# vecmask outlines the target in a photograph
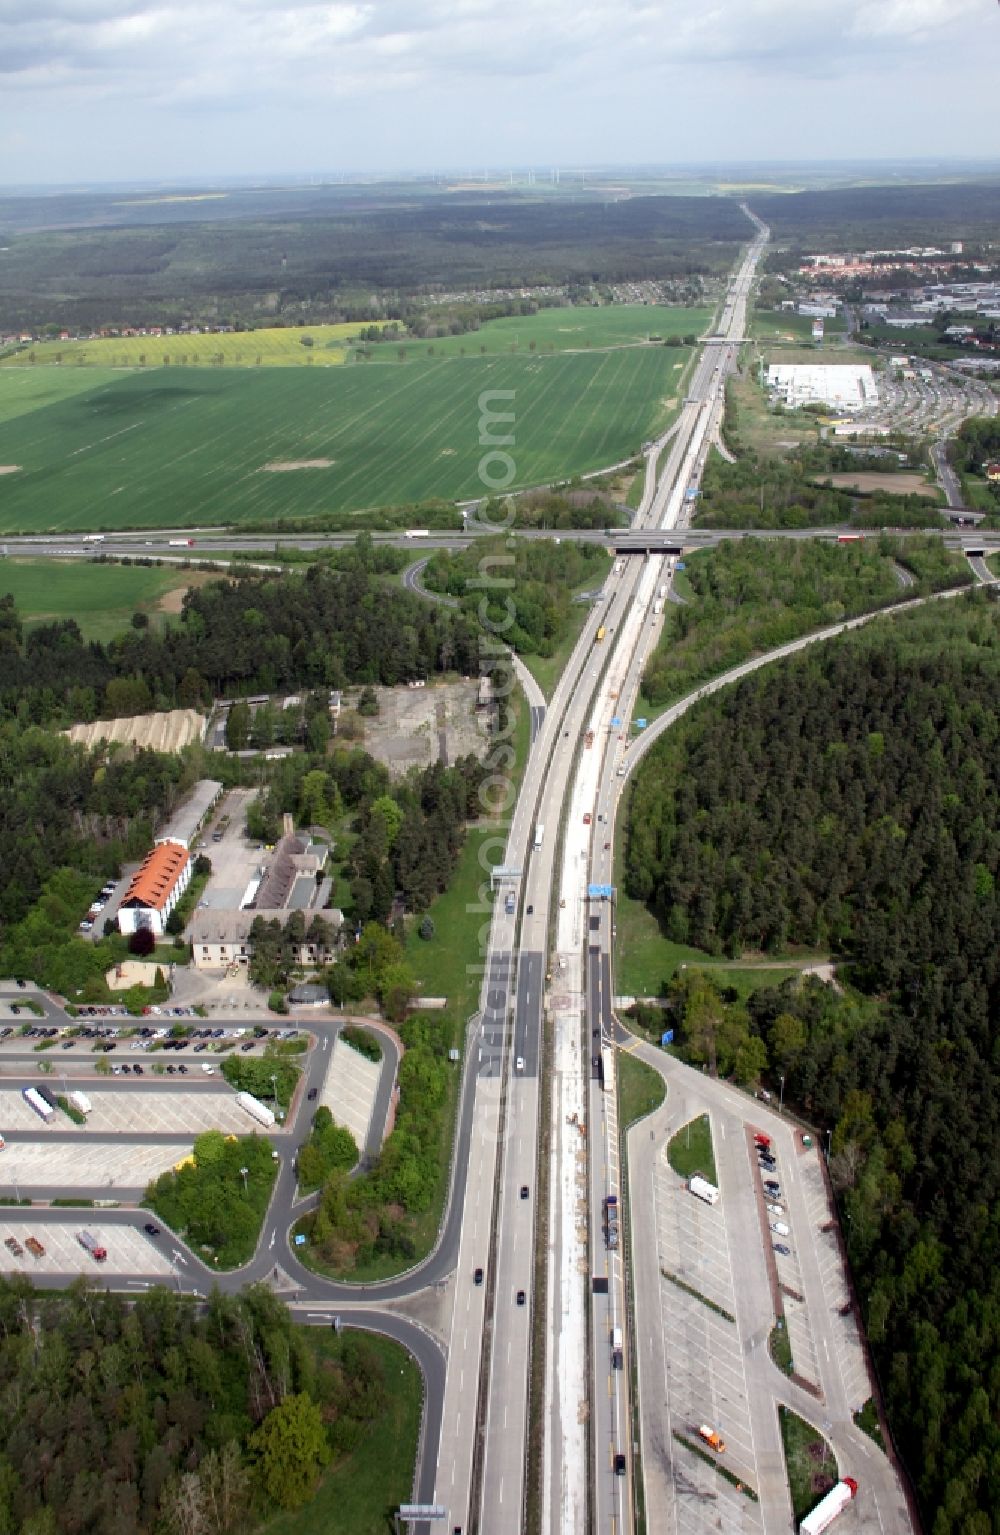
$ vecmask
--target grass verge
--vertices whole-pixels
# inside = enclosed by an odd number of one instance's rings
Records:
[[[857,1426],[873,1440],[883,1452],[887,1451],[880,1424],[877,1408],[873,1398],[869,1398],[860,1410],[853,1414],[853,1420]]]
[[[427,913],[434,923],[434,937],[425,941],[418,936],[419,923],[412,923],[407,934],[406,963],[424,996],[446,996],[451,1009],[464,1021],[478,1009],[481,986],[484,936],[492,917],[492,898],[489,891],[489,867],[502,861],[506,836],[504,824],[499,820],[494,824],[485,822],[469,830],[450,887],[432,903]],[[520,695],[512,742],[516,754],[511,776],[513,785],[519,788],[530,745],[530,711]]]
[[[838,1467],[831,1448],[813,1426],[785,1407],[779,1405],[779,1417],[788,1481],[796,1523],[805,1517],[838,1478]]]
[[[394,1512],[411,1497],[421,1412],[422,1382],[418,1366],[400,1345],[374,1334],[364,1335],[381,1362],[388,1399],[382,1412],[371,1422],[361,1443],[349,1454],[338,1459],[325,1473],[315,1496],[305,1507],[275,1516],[259,1526],[255,1535],[385,1535],[392,1530]],[[331,1330],[304,1329],[308,1345],[319,1361],[339,1358],[343,1339]]]
[[[576,644],[590,610],[590,605],[586,603],[573,603],[570,610],[565,633],[551,656],[545,657],[537,655],[526,654],[521,657],[541,688],[547,700],[551,699],[556,685]],[[596,564],[584,583],[574,589],[574,594],[594,590],[602,585],[611,566],[611,557],[607,556],[603,569],[599,570]]]
[[[673,1438],[711,1467],[730,1484],[753,1502],[760,1501],[755,1490],[745,1483],[733,1472],[699,1444],[676,1430],[673,1430]]]
[[[709,1118],[707,1114],[700,1116],[681,1128],[668,1143],[667,1153],[669,1162],[674,1171],[684,1178],[699,1174],[713,1184],[718,1183]]]
[[[788,1331],[783,1319],[778,1319],[769,1336],[769,1352],[774,1363],[786,1375],[791,1375],[793,1371],[793,1359]]]
[[[660,1075],[646,1064],[627,1052],[619,1051],[617,1055],[617,1072],[619,1103],[619,1127],[624,1132],[633,1123],[651,1113],[665,1101],[666,1087]]]
[[[707,1297],[695,1288],[670,1271],[661,1268],[662,1277],[679,1289],[704,1305],[715,1314],[735,1325],[736,1319],[734,1315]]]

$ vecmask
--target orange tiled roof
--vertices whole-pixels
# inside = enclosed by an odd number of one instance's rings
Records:
[[[147,855],[139,869],[133,877],[122,902],[123,907],[138,904],[158,909],[163,908],[189,860],[188,851],[178,844],[170,842],[156,845]]]

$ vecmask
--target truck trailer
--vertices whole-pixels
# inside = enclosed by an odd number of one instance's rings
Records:
[[[857,1494],[859,1484],[852,1478],[848,1477],[840,1481],[801,1522],[799,1526],[800,1535],[821,1535],[850,1503]]]
[[[275,1116],[272,1110],[248,1092],[237,1092],[236,1099],[238,1105],[260,1124],[266,1128],[272,1127],[275,1122]]]
[[[92,1257],[97,1262],[104,1262],[107,1258],[107,1250],[88,1230],[80,1230],[77,1234],[77,1239],[80,1244]]]
[[[705,1179],[698,1175],[694,1175],[689,1179],[688,1188],[691,1193],[708,1204],[714,1205],[718,1203],[720,1198],[720,1190]]]
[[[22,1090],[22,1096],[24,1100],[44,1122],[49,1123],[54,1117],[55,1111],[34,1088],[29,1087]]]

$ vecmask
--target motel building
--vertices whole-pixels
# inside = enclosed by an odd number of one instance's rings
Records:
[[[189,883],[192,875],[192,863],[187,849],[173,840],[155,844],[133,877],[119,908],[118,923],[120,931],[127,936],[140,928],[148,928],[161,938],[165,934],[167,920]]]

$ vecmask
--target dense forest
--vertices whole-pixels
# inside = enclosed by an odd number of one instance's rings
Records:
[[[608,555],[598,545],[569,542],[531,541],[500,538],[477,541],[474,547],[453,554],[440,550],[431,557],[423,578],[427,589],[456,598],[470,621],[477,618],[496,638],[521,653],[550,656],[566,631],[571,611],[573,589],[587,583],[599,587],[608,570]]]
[[[159,709],[205,706],[213,696],[286,691],[311,687],[341,688],[351,683],[397,684],[447,671],[479,674],[479,633],[474,622],[397,588],[390,594],[382,581],[362,569],[339,573],[314,566],[302,575],[265,576],[245,574],[188,590],[179,623],[159,632],[146,625],[130,629],[105,645],[84,641],[73,619],[41,624],[24,634],[10,598],[0,598],[0,716],[31,722],[90,720]]]
[[[958,432],[949,442],[949,459],[963,479],[967,476],[976,481],[983,492],[992,496],[996,505],[995,515],[1000,515],[1000,482],[988,482],[985,477],[986,466],[1000,461],[1000,419],[988,418],[970,418],[963,422]]]
[[[738,409],[730,391],[726,412],[726,436],[731,448],[740,455],[733,464],[712,453],[707,461],[695,522],[698,527],[777,529],[848,526],[863,528],[897,527],[936,528],[942,524],[935,498],[879,491],[862,494],[827,482],[831,473],[860,472],[859,461],[845,450],[824,445],[804,446],[780,456],[757,454],[740,442]],[[876,460],[866,466],[883,471],[899,466]]]
[[[755,655],[778,647],[808,631],[927,592],[972,582],[967,563],[946,550],[938,537],[914,536],[903,539],[885,536],[844,546],[825,540],[732,539],[687,557],[684,570],[675,580],[675,595],[683,598],[666,606],[659,643],[646,665],[642,689],[644,698],[653,708],[671,702],[692,688]],[[895,565],[904,566],[913,578],[912,585],[902,590]]]
[[[247,1528],[278,1508],[298,1508],[311,1496],[322,1467],[350,1452],[364,1436],[376,1431],[388,1400],[384,1363],[364,1336],[350,1335],[333,1354],[314,1351],[281,1303],[265,1287],[252,1287],[235,1297],[213,1294],[202,1308],[161,1288],[124,1298],[75,1283],[64,1296],[35,1296],[26,1281],[0,1279],[0,1375],[3,1409],[0,1431],[0,1530],[23,1535],[220,1535]]]
[[[751,201],[754,212],[770,226],[775,244],[788,250],[769,253],[768,268],[774,269],[797,264],[800,251],[843,251],[936,245],[959,239],[993,241],[1000,214],[1000,182],[986,178],[951,184],[920,184],[852,187],[774,195],[755,193]]]
[[[24,198],[0,204],[3,243],[8,249],[0,278],[0,329],[55,323],[73,328],[170,319],[265,323],[269,320],[399,318],[407,316],[406,296],[448,290],[686,278],[695,273],[725,273],[747,236],[748,224],[734,200],[724,197],[674,197],[541,199],[497,191],[428,198],[411,189],[404,198],[392,190],[380,206],[377,197],[314,198],[311,217],[301,196],[294,212],[278,203],[271,212],[265,199],[240,199],[243,214],[209,223],[161,216],[158,224],[127,223],[119,210],[117,228],[14,228],[25,217]],[[52,210],[40,207],[36,223],[51,224]],[[86,215],[67,206],[67,225]]]
[[[843,998],[817,983],[755,995],[745,1007],[691,976],[677,989],[678,1037],[694,1059],[752,1082],[762,1069],[785,1074],[785,1098],[832,1135],[833,1171],[846,1217],[846,1237],[894,1433],[935,1535],[995,1531],[1000,1499],[1000,1433],[994,1408],[1000,1392],[1000,1088],[997,1047],[1000,832],[1000,620],[989,597],[972,596],[870,627],[758,674],[704,702],[657,747],[640,774],[629,807],[626,879],[630,894],[650,903],[670,938],[722,955],[800,945],[831,951],[842,964]]]

